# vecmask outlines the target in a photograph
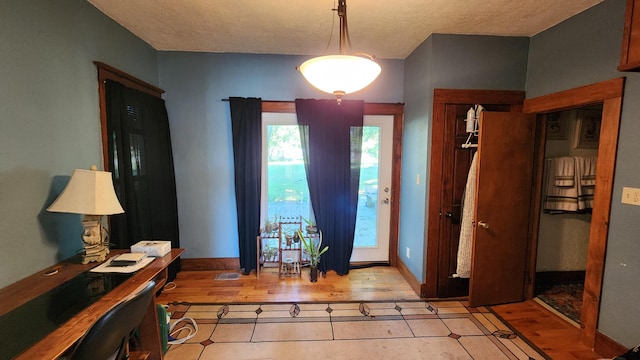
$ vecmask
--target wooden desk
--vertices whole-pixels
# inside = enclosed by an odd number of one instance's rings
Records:
[[[155,260],[103,296],[99,300],[77,314],[19,355],[16,359],[56,359],[72,348],[77,341],[81,338],[97,319],[141,286],[151,280],[156,281],[156,290],[160,290],[166,282],[168,274],[167,267],[184,252],[184,249],[172,249],[171,253]],[[70,260],[59,264],[8,286],[0,290],[0,315],[4,315],[44,293],[67,281],[100,264],[94,263],[83,265],[78,261]],[[159,325],[155,300],[148,308],[140,328],[140,350],[151,352],[149,359],[162,359],[163,355],[159,332]],[[55,268],[59,269],[57,274],[48,276],[43,275],[45,271]],[[109,257],[128,251],[122,250],[112,250]]]

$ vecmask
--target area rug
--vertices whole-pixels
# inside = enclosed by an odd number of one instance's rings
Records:
[[[583,283],[568,283],[566,284],[559,284],[551,286],[543,290],[537,297],[542,301],[560,313],[577,323],[580,323],[584,287]]]
[[[348,359],[549,359],[544,354],[518,335],[485,307],[470,308],[457,301],[381,301],[377,302],[212,304],[172,303],[168,305],[175,338],[180,339],[189,334],[193,337],[181,344],[171,345],[165,356],[165,360],[180,359],[268,359],[297,360],[303,358]],[[193,336],[193,329],[185,329],[183,334],[179,330],[183,323],[188,324],[192,319],[197,325],[197,333]]]

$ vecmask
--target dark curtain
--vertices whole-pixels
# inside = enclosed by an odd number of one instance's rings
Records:
[[[240,265],[246,275],[257,268],[257,250],[256,239],[259,233],[260,219],[262,137],[261,133],[262,125],[261,117],[262,111],[262,101],[258,98],[247,98],[229,97],[230,104],[234,161],[235,187]]]
[[[142,240],[170,240],[174,249],[179,247],[178,219],[174,169],[168,120],[164,100],[148,94],[126,87],[118,82],[107,80],[105,84],[109,162],[109,169],[113,175],[115,190],[124,209],[124,214],[110,216],[111,241],[118,249],[128,249],[133,244]],[[169,270],[174,274],[179,270],[179,263]]]
[[[296,99],[296,107],[306,171],[311,201],[317,225],[322,232],[324,245],[329,245],[329,250],[321,257],[319,268],[323,273],[333,269],[339,276],[349,273],[349,263],[353,248],[355,228],[360,170],[364,101],[343,101],[339,105],[336,100],[308,100]]]

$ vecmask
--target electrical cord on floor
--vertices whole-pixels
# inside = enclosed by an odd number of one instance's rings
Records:
[[[189,340],[195,336],[198,331],[198,327],[196,321],[193,319],[188,317],[184,317],[177,320],[170,328],[169,333],[169,337],[167,343],[173,345],[177,344],[181,344]],[[178,339],[177,337],[183,330],[187,330],[187,335]],[[187,322],[186,324],[183,322]]]
[[[165,291],[170,291],[176,288],[178,286],[173,282],[169,282],[164,285],[162,290]]]

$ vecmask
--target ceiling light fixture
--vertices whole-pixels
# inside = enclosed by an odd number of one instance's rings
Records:
[[[338,0],[338,5],[337,12],[340,19],[339,55],[331,55],[316,57],[306,61],[297,68],[311,85],[322,91],[336,96],[338,103],[340,103],[344,95],[358,91],[364,88],[370,84],[377,78],[381,71],[381,67],[373,60],[373,56],[359,53],[352,55],[347,55],[347,46],[351,46],[347,23],[346,4],[346,0]]]

